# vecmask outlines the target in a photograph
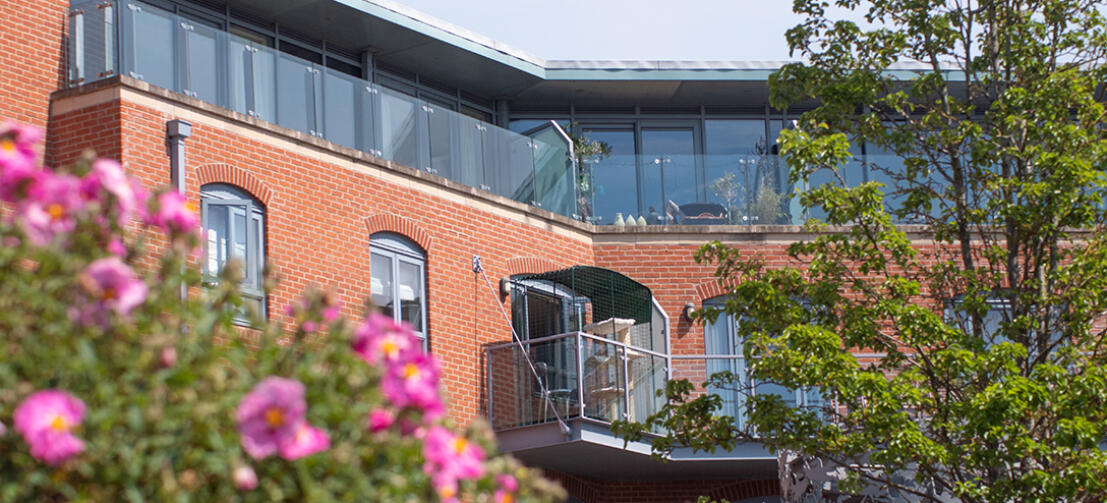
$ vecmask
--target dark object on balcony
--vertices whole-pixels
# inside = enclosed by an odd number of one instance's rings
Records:
[[[678,206],[682,215],[681,224],[686,225],[724,225],[729,223],[728,212],[722,205],[715,203],[689,203]]]

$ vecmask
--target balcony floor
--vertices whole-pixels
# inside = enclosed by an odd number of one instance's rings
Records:
[[[624,447],[623,440],[614,436],[606,424],[575,418],[568,421],[570,431],[568,435],[563,435],[555,422],[517,428],[498,432],[497,436],[502,449],[511,453],[527,465],[599,480],[688,479],[700,480],[711,479],[769,479],[777,477],[777,458],[758,444],[742,444],[732,452],[692,453],[690,449],[677,449],[668,461],[662,462],[650,457],[650,444],[643,442],[631,442]]]

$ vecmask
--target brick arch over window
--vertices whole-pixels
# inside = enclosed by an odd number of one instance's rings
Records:
[[[701,302],[712,298],[727,294],[736,283],[731,279],[721,283],[717,279],[708,280],[696,285],[695,290],[697,297]]]
[[[423,251],[429,253],[431,249],[433,241],[431,235],[428,233],[414,221],[394,214],[382,214],[369,215],[365,220],[369,236],[378,232],[393,232],[401,235],[413,241],[423,249]]]
[[[566,267],[552,260],[538,257],[513,257],[507,261],[508,274],[512,276],[514,275],[528,273],[541,273],[550,271],[554,271],[566,268]]]
[[[266,207],[270,206],[272,191],[254,175],[242,169],[223,163],[214,163],[200,166],[196,170],[196,175],[200,186],[211,183],[224,183],[234,185],[248,192]]]

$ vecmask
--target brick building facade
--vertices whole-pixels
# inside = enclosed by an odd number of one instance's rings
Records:
[[[330,139],[339,129],[305,131],[265,117],[258,106],[236,111],[232,80],[217,78],[219,99],[205,99],[194,89],[197,69],[176,70],[173,86],[157,85],[151,70],[142,71],[137,12],[166,12],[182,24],[210,22],[219,51],[232,51],[237,37],[279,50],[280,58],[300,52],[282,37],[295,31],[321,42],[307,71],[361,73],[366,83],[397,89],[421,100],[423,110],[452,106],[451,126],[480,116],[473,129],[483,132],[483,166],[490,166],[489,128],[523,130],[546,119],[591,124],[596,137],[632,133],[637,174],[623,189],[640,194],[630,214],[639,222],[686,190],[661,172],[656,181],[673,192],[650,199],[652,172],[642,171],[650,134],[695,135],[689,170],[698,181],[688,191],[689,204],[712,200],[704,173],[711,173],[711,151],[712,109],[722,121],[738,122],[749,116],[764,115],[765,140],[787,117],[765,105],[765,67],[703,63],[696,71],[593,66],[605,72],[644,72],[634,87],[624,85],[627,78],[587,76],[588,64],[542,63],[397,6],[368,2],[362,11],[333,0],[303,2],[330,12],[351,12],[380,28],[374,47],[407,36],[429,41],[436,54],[388,52],[295,25],[295,13],[268,13],[263,2],[166,0],[71,3],[65,0],[6,1],[7,12],[19,12],[0,21],[0,43],[9,62],[0,81],[0,115],[47,129],[46,153],[49,164],[69,163],[86,148],[118,161],[150,188],[171,184],[167,122],[182,119],[193,126],[184,144],[186,196],[199,204],[204,185],[223,184],[246,193],[264,210],[264,259],[283,280],[264,300],[271,318],[284,316],[281,308],[308,286],[330,287],[344,299],[348,316],[361,316],[373,286],[371,236],[399,235],[423,253],[425,329],[429,350],[440,360],[452,418],[462,423],[490,414],[489,348],[511,341],[511,325],[499,308],[513,313],[512,295],[493,294],[472,265],[476,255],[493,284],[520,275],[587,265],[612,270],[648,288],[664,317],[662,358],[706,354],[705,329],[681,316],[687,304],[697,307],[723,293],[709,266],[695,264],[692,254],[701,245],[714,239],[782,262],[786,245],[804,236],[796,221],[766,221],[767,225],[739,225],[734,219],[699,226],[690,213],[679,222],[666,211],[653,225],[621,226],[599,213],[605,198],[620,197],[609,182],[607,195],[597,194],[600,174],[592,178],[591,216],[571,197],[572,211],[549,211],[527,199],[507,197],[494,188],[495,176],[475,184],[444,174],[432,141],[427,166],[411,165],[379,148],[355,148]],[[687,501],[701,495],[738,501],[774,501],[779,493],[775,458],[757,446],[718,459],[690,454],[665,465],[651,461],[641,445],[624,451],[602,422],[580,417],[571,422],[568,437],[548,439],[549,416],[503,431],[506,446],[562,482],[576,502]],[[444,57],[472,63],[472,68],[437,71],[433,78],[422,75],[428,61]],[[166,53],[190,55],[189,34],[180,33]],[[501,77],[532,91],[511,94],[490,82]],[[339,112],[314,103],[317,124],[326,124]],[[614,407],[629,413],[629,382],[624,374],[621,400]],[[548,414],[551,403],[531,400],[528,415]],[[250,38],[242,30],[268,24],[277,28]],[[679,146],[670,158],[655,158],[682,170]],[[659,94],[644,88],[674,86],[692,89]],[[589,99],[558,98],[576,86]],[[435,117],[415,128],[435,135]],[[466,149],[455,127],[450,148]],[[443,83],[453,86],[452,103],[444,103]],[[90,60],[97,55],[108,62],[96,70]],[[754,90],[755,99],[738,93],[742,86]],[[104,52],[90,49],[111,39]],[[532,379],[519,369],[515,381]],[[671,128],[674,117],[689,125]],[[535,191],[542,178],[535,167]],[[584,409],[583,401],[565,411]],[[620,346],[624,360],[630,347]]]

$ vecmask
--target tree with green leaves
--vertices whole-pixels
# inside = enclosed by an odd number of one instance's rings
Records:
[[[673,380],[667,390],[668,405],[646,423],[617,425],[628,438],[639,438],[653,426],[668,427],[669,435],[654,442],[659,454],[681,444],[703,449],[728,448],[745,441],[762,442],[769,450],[847,474],[836,482],[835,491],[920,501],[1100,501],[1107,492],[1107,343],[1107,232],[1103,87],[1107,41],[1101,3],[1089,0],[835,0],[794,0],[794,10],[806,19],[786,34],[791,48],[804,62],[786,65],[770,79],[772,105],[781,109],[801,101],[818,100],[779,141],[795,184],[821,170],[839,180],[798,194],[803,207],[823,209],[826,220],[807,223],[815,237],[788,247],[796,267],[766,268],[763,260],[713,242],[699,250],[696,259],[717,266],[718,279],[733,285],[722,309],[698,311],[701,320],[733,319],[746,361],[746,374],[722,373],[702,384]],[[721,398],[700,386],[744,392],[744,427],[719,414]],[[777,394],[755,394],[752,384],[768,382],[819,397],[806,405],[791,406]],[[856,169],[849,142],[864,142],[869,182],[849,185],[846,170]],[[814,485],[787,495],[794,500],[822,490]]]

